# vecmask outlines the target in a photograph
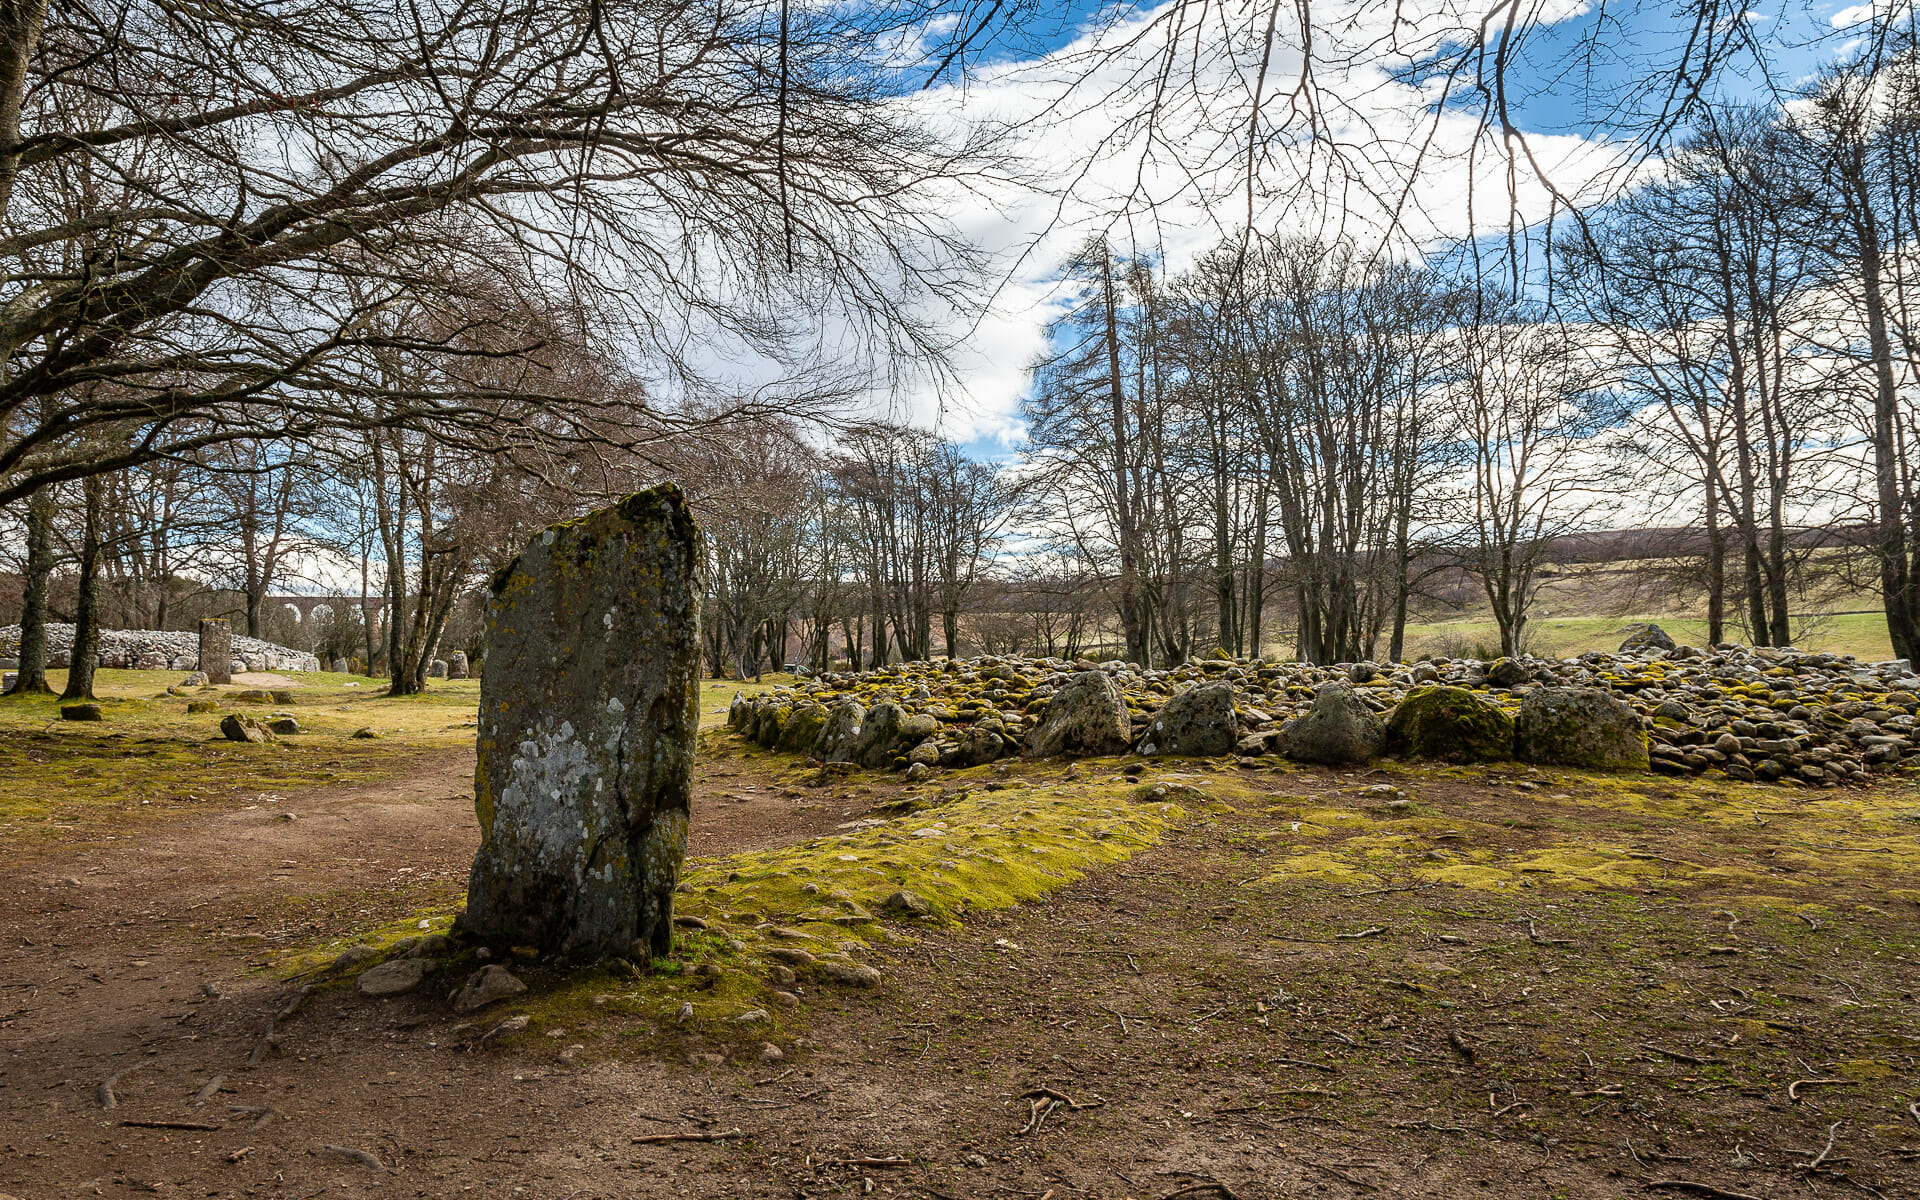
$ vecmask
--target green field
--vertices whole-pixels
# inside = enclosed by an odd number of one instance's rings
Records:
[[[1663,616],[1580,616],[1535,618],[1530,624],[1530,652],[1550,657],[1567,657],[1595,650],[1613,651],[1638,623],[1655,621],[1681,644],[1705,645],[1707,624],[1702,618]],[[1883,613],[1851,613],[1810,620],[1811,628],[1796,644],[1801,650],[1853,655],[1864,661],[1883,661],[1893,656]],[[1405,656],[1413,658],[1439,653],[1455,653],[1482,658],[1499,651],[1498,626],[1490,619],[1408,625]],[[1727,637],[1739,641],[1736,630],[1729,628]]]

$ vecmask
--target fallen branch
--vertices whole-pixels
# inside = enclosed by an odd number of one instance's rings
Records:
[[[102,1109],[110,1110],[117,1107],[117,1097],[113,1089],[118,1082],[127,1075],[143,1068],[149,1064],[142,1063],[119,1071],[100,1083],[96,1090],[96,1101]]]
[[[1842,1122],[1836,1121],[1829,1126],[1826,1143],[1822,1150],[1807,1163],[1802,1165],[1801,1169],[1811,1172],[1817,1171],[1822,1164],[1827,1161],[1835,1146],[1836,1133]]]
[[[1477,1061],[1477,1051],[1469,1044],[1465,1040],[1457,1030],[1448,1032],[1448,1043],[1467,1063],[1472,1064]]]
[[[123,1120],[119,1123],[121,1127],[212,1132],[220,1131],[223,1127],[216,1124],[200,1122],[161,1120]]]
[[[841,1159],[824,1160],[815,1165],[821,1167],[904,1168],[912,1165],[912,1160],[906,1157],[891,1156],[887,1157],[861,1157]]]
[[[1542,945],[1565,946],[1574,944],[1571,939],[1548,938],[1540,934],[1532,918],[1527,918],[1526,922],[1530,941],[1536,944]]]
[[[1099,1098],[1089,1103],[1081,1103],[1064,1094],[1045,1087],[1039,1087],[1023,1092],[1019,1098],[1030,1100],[1030,1119],[1020,1131],[1021,1136],[1038,1133],[1052,1113],[1062,1107],[1070,1111],[1077,1111],[1104,1106],[1108,1102]]]
[[[738,1139],[745,1136],[741,1129],[736,1128],[731,1130],[716,1132],[675,1133],[642,1135],[631,1138],[632,1144],[660,1144],[690,1142],[717,1142]]]
[[[1696,1065],[1705,1065],[1718,1060],[1693,1056],[1672,1050],[1650,1043],[1645,1043],[1641,1048],[1674,1060]]]
[[[1711,1200],[1761,1200],[1750,1194],[1728,1191],[1709,1184],[1689,1180],[1671,1179],[1649,1181],[1641,1185],[1648,1190],[1661,1190],[1680,1191],[1711,1198]]]
[[[375,1171],[385,1173],[388,1169],[375,1154],[355,1148],[322,1144],[321,1150],[356,1163]]]
[[[1386,929],[1382,927],[1371,927],[1354,933],[1335,933],[1335,938],[1341,940],[1357,940],[1384,933]]]
[[[1217,1193],[1226,1200],[1239,1200],[1236,1194],[1225,1184],[1217,1180],[1209,1179],[1184,1186],[1159,1198],[1159,1200],[1169,1200],[1211,1192]]]
[[[1800,1097],[1798,1092],[1801,1087],[1828,1086],[1857,1086],[1857,1081],[1844,1078],[1810,1078],[1792,1081],[1787,1090],[1791,1102],[1799,1103]]]

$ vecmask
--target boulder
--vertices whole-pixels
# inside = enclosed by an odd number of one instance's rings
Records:
[[[480,968],[467,978],[454,997],[453,1006],[456,1012],[467,1013],[475,1011],[512,996],[524,993],[528,990],[524,983],[505,968],[495,963]]]
[[[275,735],[296,735],[304,732],[296,718],[289,716],[280,716],[272,719],[268,722],[268,727]]]
[[[866,707],[854,697],[847,696],[833,702],[813,750],[815,756],[826,762],[852,762],[853,751],[859,740],[867,713]]]
[[[1234,750],[1239,734],[1233,685],[1225,680],[1216,680],[1190,688],[1174,696],[1154,714],[1136,745],[1139,754],[1206,757],[1227,755]]]
[[[1645,771],[1649,769],[1649,742],[1637,712],[1607,689],[1588,687],[1550,687],[1531,692],[1522,703],[1515,724],[1515,757],[1523,761],[1613,771]]]
[[[882,908],[895,915],[913,917],[927,916],[931,911],[931,906],[924,898],[909,890],[901,889],[889,894],[881,903]]]
[[[1087,757],[1123,753],[1131,743],[1131,726],[1128,711],[1118,687],[1106,671],[1079,671],[1069,677],[1048,700],[1044,715],[1029,740],[1028,752],[1036,757]]]
[[[428,677],[436,679],[444,679],[448,678],[449,665],[446,660],[434,659],[429,662]]]
[[[792,753],[811,755],[827,723],[828,711],[823,705],[816,703],[807,703],[794,708],[781,728],[776,745],[778,749]]]
[[[1624,654],[1638,654],[1653,650],[1670,653],[1678,649],[1676,641],[1656,624],[1649,622],[1631,634],[1621,643],[1618,652]]]
[[[1492,685],[1503,688],[1513,688],[1525,683],[1533,676],[1526,666],[1516,659],[1504,656],[1495,660],[1487,669],[1487,679]]]
[[[1445,686],[1417,686],[1393,710],[1385,724],[1386,751],[1393,754],[1463,763],[1510,760],[1514,753],[1514,719],[1500,707],[1464,688]]]
[[[884,768],[892,766],[896,758],[901,758],[937,729],[937,720],[925,714],[908,714],[898,705],[885,701],[867,712],[850,755],[851,760],[869,768]]]
[[[274,734],[261,721],[252,717],[233,714],[225,717],[220,724],[221,733],[230,741],[245,743],[265,743],[274,741]]]
[[[401,994],[418,987],[425,977],[429,964],[428,960],[417,958],[401,958],[383,962],[369,968],[358,977],[356,988],[361,994],[372,997],[383,997]]]
[[[582,518],[547,528],[493,578],[485,624],[488,665],[481,679],[475,801],[482,840],[472,868],[462,929],[479,937],[586,960],[630,955],[636,944],[662,958],[671,951],[673,897],[687,843],[693,758],[699,722],[701,537],[679,488],[667,483]]]
[[[1284,724],[1280,741],[1282,754],[1291,759],[1327,765],[1355,764],[1370,761],[1382,753],[1385,735],[1381,722],[1346,683],[1332,682],[1320,687],[1308,711]]]

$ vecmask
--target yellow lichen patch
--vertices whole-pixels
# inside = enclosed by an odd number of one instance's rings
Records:
[[[1634,856],[1629,851],[1594,847],[1557,847],[1530,853],[1512,862],[1509,869],[1517,873],[1545,876],[1561,886],[1574,890],[1601,888],[1622,889],[1639,886],[1646,876],[1660,877],[1668,870],[1690,872],[1691,868],[1683,865],[1651,860],[1645,856]]]
[[[1380,877],[1341,855],[1330,852],[1304,852],[1288,856],[1274,871],[1252,882],[1252,886],[1274,885],[1306,880],[1333,882],[1377,881]]]
[[[875,912],[894,891],[910,891],[930,904],[935,919],[951,920],[966,910],[999,908],[1036,898],[1094,869],[1126,858],[1155,841],[1183,811],[1173,803],[1132,801],[1111,784],[1069,782],[1049,787],[1020,786],[987,791],[851,833],[748,854],[690,861],[682,886],[681,910],[747,940],[767,941],[774,937],[761,927],[783,926],[829,944],[863,935],[874,927],[859,914]]]
[[[1509,871],[1481,863],[1458,863],[1444,866],[1418,868],[1412,873],[1420,880],[1445,884],[1474,890],[1495,891],[1521,886],[1521,878]]]

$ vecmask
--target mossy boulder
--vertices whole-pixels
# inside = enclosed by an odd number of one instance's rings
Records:
[[[809,703],[793,708],[779,734],[777,748],[791,753],[812,754],[828,719],[828,711],[825,706],[815,703]]]
[[[1347,684],[1335,682],[1320,687],[1309,710],[1283,725],[1280,740],[1281,752],[1290,759],[1327,765],[1359,764],[1372,760],[1382,753],[1385,738],[1384,729],[1378,718]]]
[[[866,707],[856,698],[848,696],[839,699],[830,708],[814,748],[814,755],[825,762],[849,762],[860,735],[867,713]]]
[[[886,702],[875,706],[867,713],[853,746],[850,756],[853,761],[870,768],[885,768],[893,765],[894,759],[904,756],[937,729],[938,723],[934,718],[925,714],[908,714],[897,704]]]
[[[1205,757],[1227,755],[1235,749],[1239,731],[1233,684],[1224,679],[1198,685],[1175,695],[1154,714],[1136,746],[1139,754]]]
[[[1607,771],[1645,771],[1649,769],[1649,744],[1638,712],[1607,690],[1599,688],[1564,687],[1539,689],[1525,697],[1515,721],[1514,757],[1527,762],[1578,767]]]
[[[1131,721],[1122,693],[1105,671],[1075,672],[1050,698],[1042,720],[1031,736],[1028,749],[1035,757],[1087,757],[1123,753],[1131,743]]]
[[[1514,757],[1514,719],[1505,711],[1467,689],[1448,686],[1424,686],[1413,689],[1393,710],[1385,724],[1386,752],[1412,758],[1427,758],[1459,763],[1503,761]]]

